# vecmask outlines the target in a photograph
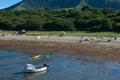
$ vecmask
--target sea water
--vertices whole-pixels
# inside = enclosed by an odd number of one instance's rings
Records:
[[[13,50],[6,50],[0,49],[0,80],[120,80],[120,65],[118,62],[102,60],[103,59],[97,59],[95,58],[89,59],[82,57],[78,56],[80,57],[72,56],[68,55],[54,54],[53,55],[51,58],[47,59],[43,57],[42,57],[39,59],[31,59],[31,55],[30,53],[26,53],[21,51]],[[49,65],[49,67],[47,71],[35,73],[24,73],[24,71],[23,70],[25,65],[27,64],[30,63],[36,66],[42,66],[45,62],[45,64]],[[43,55],[42,53],[41,55]]]

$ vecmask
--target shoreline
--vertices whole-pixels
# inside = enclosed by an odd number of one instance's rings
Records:
[[[32,36],[7,36],[0,38],[0,48],[7,49],[14,49],[21,50],[27,52],[31,52],[32,54],[34,53],[36,54],[40,52],[41,53],[52,52],[56,54],[58,53],[59,54],[74,55],[78,56],[79,55],[85,57],[97,57],[102,58],[108,60],[114,60],[120,62],[120,47],[119,38],[116,42],[112,41],[114,42],[102,42],[98,43],[94,42],[90,43],[92,42],[85,42],[79,43],[78,40],[79,42],[79,37],[63,37],[57,38],[59,37],[55,37],[49,38],[51,37],[46,37],[44,36],[39,39],[35,39],[35,35],[34,37]],[[22,37],[24,38],[21,38]]]

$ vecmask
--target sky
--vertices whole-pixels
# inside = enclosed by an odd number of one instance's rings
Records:
[[[15,4],[23,0],[0,0],[0,9],[6,8]]]

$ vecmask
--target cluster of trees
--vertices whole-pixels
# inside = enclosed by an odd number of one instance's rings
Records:
[[[78,9],[69,9],[51,10],[47,10],[49,9],[43,10],[30,10],[18,11],[14,11],[0,10],[0,29],[5,30],[23,30],[21,29],[29,30],[46,31],[87,31],[91,32],[104,31],[109,31],[120,32],[120,11],[117,11],[113,9],[94,9],[86,6],[81,9],[77,10]]]

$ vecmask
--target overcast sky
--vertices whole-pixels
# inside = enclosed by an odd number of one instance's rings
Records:
[[[0,0],[0,9],[8,7],[13,5],[23,0]]]

